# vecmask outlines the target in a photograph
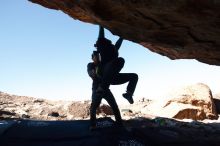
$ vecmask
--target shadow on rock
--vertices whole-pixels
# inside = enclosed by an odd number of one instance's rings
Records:
[[[124,121],[124,126],[122,127],[117,126],[114,121],[110,118],[102,118],[98,119],[97,124],[98,128],[92,131],[89,130],[89,120],[60,121],[53,121],[21,120],[5,120],[0,122],[0,135],[1,145],[14,146],[26,146],[51,145],[58,146],[65,145],[65,146],[72,145],[70,146],[76,145],[89,146],[93,145],[97,146],[101,145],[110,146],[118,145],[119,146],[148,146],[161,145],[171,146],[178,145],[182,146],[197,145],[217,145],[220,141],[219,137],[220,133],[220,123],[212,123],[206,124],[194,121],[190,122],[184,122],[166,118],[161,118],[150,119],[142,117],[137,118]]]

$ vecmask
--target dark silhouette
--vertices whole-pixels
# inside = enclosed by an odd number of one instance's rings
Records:
[[[109,128],[108,125],[101,127],[103,129],[97,131],[93,133],[88,130],[89,120],[76,120],[52,121],[24,119],[7,119],[9,120],[4,119],[1,123],[0,130],[0,136],[1,146],[46,146],[50,145],[55,146],[114,146],[182,146],[219,146],[220,141],[219,134],[219,128],[220,123],[203,123],[198,121],[188,122],[182,122],[178,120],[163,118],[162,117],[154,119],[144,117],[136,118],[124,121],[124,124],[131,128],[127,129],[125,128],[118,128],[114,125]],[[101,118],[96,121],[100,123],[108,121],[110,123],[115,123],[109,118]],[[165,121],[166,124],[162,125],[156,121],[161,120]]]
[[[94,51],[92,55],[92,58],[93,62],[90,62],[87,66],[87,71],[89,75],[93,80],[92,87],[92,100],[90,110],[90,123],[91,121],[90,129],[92,130],[96,128],[96,111],[100,104],[103,97],[106,100],[111,107],[115,116],[116,122],[118,125],[122,125],[122,120],[118,106],[113,95],[109,89],[107,90],[106,90],[105,94],[102,94],[102,96],[98,95],[96,91],[102,79],[101,80],[100,71],[100,64],[99,58],[98,54],[99,55],[97,51]]]
[[[127,91],[123,95],[123,97],[127,99],[131,105],[134,102],[132,97],[135,90],[138,79],[138,78],[137,74],[133,73],[119,73],[120,71],[123,67],[125,62],[123,58],[117,56],[119,55],[118,51],[122,43],[123,39],[120,37],[114,46],[110,40],[106,39],[104,35],[104,28],[100,26],[99,34],[98,39],[95,45],[94,45],[97,49],[97,51],[93,51],[92,58],[93,62],[91,62],[87,65],[87,69],[89,76],[93,79],[92,88],[92,101],[90,109],[91,128],[95,127],[96,123],[96,111],[99,106],[101,102],[102,98],[104,98],[112,108],[116,121],[119,125],[122,125],[122,121],[119,109],[117,104],[113,95],[109,89],[110,84],[115,85],[122,84],[128,82]]]
[[[123,94],[123,97],[127,99],[132,105],[134,101],[132,97],[135,90],[138,79],[138,75],[134,73],[119,73],[123,67],[125,62],[123,58],[122,57],[118,57],[119,55],[118,51],[124,39],[120,37],[115,44],[114,46],[111,41],[105,38],[104,32],[104,28],[101,26],[99,26],[99,34],[98,39],[95,45],[94,45],[97,49],[97,50],[99,54],[100,52],[101,60],[100,66],[102,74],[101,83],[97,89],[97,94],[102,94],[109,89],[110,84],[115,85],[121,84],[125,83],[129,81],[129,84],[128,84],[126,93]]]

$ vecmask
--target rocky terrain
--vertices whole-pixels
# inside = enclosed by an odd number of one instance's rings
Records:
[[[219,105],[217,97],[213,99],[211,91],[207,85],[199,83],[199,84],[192,85],[175,92],[170,99],[158,101],[153,101],[144,98],[137,102],[132,105],[120,106],[123,118],[127,119],[131,119],[135,117],[148,117],[146,116],[155,117],[163,117],[179,119],[206,120],[204,119],[217,120],[218,118],[218,113]],[[50,120],[64,120],[85,119],[89,119],[89,110],[91,101],[51,101],[44,99],[39,99],[31,97],[11,95],[6,93],[0,92],[0,119],[8,119],[15,118],[13,119],[25,118],[29,119]],[[101,117],[110,116],[114,117],[111,109],[108,105],[102,104],[97,111],[97,115]]]
[[[166,100],[154,101],[144,98],[140,100],[132,105],[119,105],[122,115],[124,119],[130,119],[138,117],[147,117],[151,118],[160,117],[172,118],[181,120],[186,119],[196,120],[200,121],[207,120],[211,120],[216,121],[219,117],[219,98],[216,94],[214,99],[211,92],[211,91],[207,85],[200,83],[177,90],[179,91],[174,91],[172,95]],[[6,93],[0,92],[0,119],[18,119],[23,118],[27,119],[50,120],[68,120],[85,119],[89,119],[89,112],[91,101],[51,101],[44,99],[39,99],[31,97],[12,95]],[[96,114],[100,117],[108,116],[113,117],[112,109],[106,104],[101,104]]]
[[[126,39],[140,44],[152,51],[168,57],[172,59],[196,59],[199,61],[210,64],[220,65],[220,10],[219,12],[220,5],[220,1],[216,0],[125,0],[58,0],[28,0],[30,1],[51,9],[60,10],[73,18],[83,22],[101,25],[110,30],[113,34],[121,36]]]
[[[89,115],[89,113],[90,101],[51,101],[44,99],[39,99],[31,97],[11,95],[6,93],[0,92],[0,119],[25,119],[46,120],[65,120],[84,119],[88,119]],[[101,104],[99,109],[97,110],[97,114],[103,115],[106,114],[111,115],[111,110],[109,111],[110,108],[107,105]]]
[[[106,120],[103,124],[108,126],[100,131],[96,131],[102,135],[106,131],[107,137],[116,132],[119,138],[124,140],[116,140],[118,143],[128,145],[165,145],[207,145],[218,145],[220,141],[219,134],[220,136],[219,99],[219,95],[217,94],[213,97],[211,91],[207,85],[200,83],[197,84],[188,86],[174,92],[171,97],[163,101],[154,101],[144,98],[132,105],[128,105],[120,106],[121,113],[124,121],[124,124],[127,135],[125,133],[121,133],[120,128],[112,129],[109,134],[108,129],[109,124],[112,125],[111,121]],[[85,122],[89,120],[89,115],[90,101],[51,101],[44,99],[39,99],[31,97],[12,95],[6,93],[0,92],[0,138],[8,145],[30,145],[30,141],[33,144],[38,145],[38,142],[47,142],[51,143],[48,139],[53,139],[58,140],[61,136],[69,137],[69,133],[74,133],[76,129],[81,130],[78,128],[74,128],[74,126],[79,127],[86,126]],[[107,118],[114,119],[111,109],[108,105],[102,104],[97,111],[97,116],[99,120]],[[91,135],[94,139],[98,134],[90,134],[84,131],[84,134],[89,134],[89,140],[83,136],[81,137],[83,141],[93,142],[95,141],[91,141]],[[58,136],[51,133],[55,127],[59,129],[59,127],[63,130],[63,134]],[[74,138],[72,138],[71,144],[77,144],[79,142]],[[19,128],[24,129],[23,134],[17,133]],[[129,140],[129,132],[134,139],[136,136],[136,140]],[[33,134],[45,131],[46,133],[39,137],[39,134]],[[61,138],[60,146],[62,142],[66,143],[66,138]],[[13,130],[4,130],[11,125]],[[48,132],[51,137],[46,140],[41,138],[48,137]],[[94,145],[99,145],[101,142],[99,137],[97,137],[99,142]],[[99,124],[99,121],[96,125],[102,127],[103,123]],[[73,129],[65,128],[66,124]],[[109,141],[108,145],[116,141]],[[31,130],[32,137],[28,134]],[[39,127],[37,131],[34,125]],[[40,139],[36,141],[32,141],[35,139]],[[72,122],[71,126],[68,121]],[[79,137],[80,133],[76,133]]]

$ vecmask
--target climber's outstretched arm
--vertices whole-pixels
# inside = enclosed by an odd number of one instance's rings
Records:
[[[100,24],[99,27],[99,32],[98,39],[103,38],[105,38],[104,29]]]
[[[120,37],[115,44],[115,47],[118,51],[123,41],[123,38]]]

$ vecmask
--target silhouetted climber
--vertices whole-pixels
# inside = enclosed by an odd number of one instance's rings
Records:
[[[116,85],[125,83],[129,80],[129,84],[128,84],[126,93],[122,94],[124,98],[126,98],[129,102],[131,105],[134,102],[132,97],[135,90],[138,79],[138,75],[134,73],[122,73],[124,74],[119,73],[123,67],[125,62],[123,58],[117,56],[119,55],[118,51],[124,39],[120,37],[114,46],[111,41],[105,38],[104,32],[104,28],[101,26],[99,26],[99,34],[98,39],[95,45],[94,46],[98,49],[96,50],[100,53],[101,59],[101,64],[102,76],[101,83],[97,89],[97,93],[102,95],[105,91],[109,89],[110,84]]]
[[[97,51],[93,51],[92,58],[93,62],[90,62],[87,66],[87,71],[89,75],[93,80],[92,87],[92,100],[90,110],[90,120],[91,124],[90,126],[90,130],[92,130],[96,128],[96,111],[100,104],[103,97],[106,100],[111,107],[115,116],[116,122],[119,126],[122,126],[122,120],[118,106],[113,95],[109,89],[105,91],[107,92],[101,96],[99,94],[98,96],[96,91],[101,81],[101,77],[99,68],[100,66],[99,55]]]

